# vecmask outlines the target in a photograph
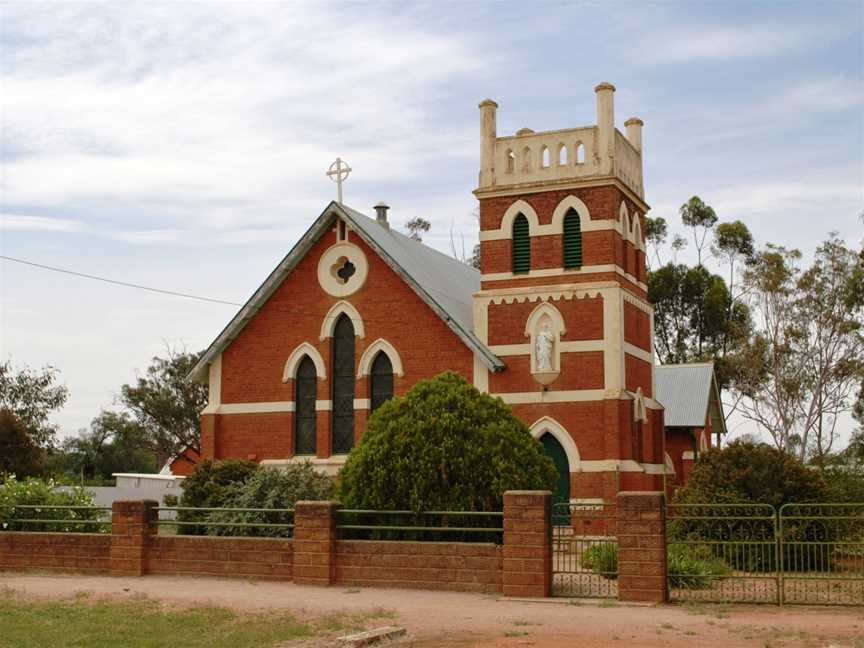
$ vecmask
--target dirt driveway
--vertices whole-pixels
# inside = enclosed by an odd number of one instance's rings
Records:
[[[497,596],[409,590],[334,587],[324,588],[281,583],[227,579],[150,576],[141,578],[122,578],[2,573],[0,586],[37,598],[66,598],[83,591],[112,598],[145,597],[185,606],[208,604],[240,610],[292,610],[312,615],[385,609],[394,615],[392,622],[407,628],[409,638],[390,647],[443,648],[497,647],[586,648],[614,646],[710,648],[748,646],[775,648],[797,646],[813,647],[864,648],[864,608],[839,608],[751,606],[627,606],[609,602],[526,602],[501,599]]]

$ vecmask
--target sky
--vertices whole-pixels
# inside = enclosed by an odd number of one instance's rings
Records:
[[[617,128],[631,115],[644,119],[645,193],[653,216],[662,216],[679,231],[678,207],[694,194],[713,206],[721,220],[744,220],[758,240],[801,249],[807,257],[832,230],[857,247],[864,233],[858,216],[864,207],[864,7],[860,2],[644,2],[224,3],[0,4],[0,254],[113,279],[235,302],[244,302],[336,194],[324,171],[338,155],[354,169],[344,188],[346,204],[370,214],[375,202],[387,201],[395,228],[419,215],[433,224],[424,242],[449,253],[452,240],[469,252],[477,238],[475,189],[479,167],[479,101],[489,96],[499,102],[498,134],[595,124],[595,84],[614,82]],[[53,418],[65,435],[83,428],[167,346],[204,349],[235,313],[237,307],[133,290],[0,260],[0,359],[34,367],[54,365],[71,392],[67,405]]]

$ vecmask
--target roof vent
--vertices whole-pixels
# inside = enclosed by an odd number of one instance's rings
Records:
[[[389,224],[387,219],[387,215],[389,207],[385,202],[381,201],[374,206],[376,213],[376,219],[379,224],[386,229],[389,229]]]

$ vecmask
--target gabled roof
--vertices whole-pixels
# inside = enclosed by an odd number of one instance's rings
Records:
[[[723,433],[726,431],[719,391],[716,382],[713,362],[655,366],[655,399],[665,407],[664,423],[666,427],[703,427],[708,416],[713,414],[712,426]],[[709,407],[716,403],[716,412],[709,412]]]
[[[382,258],[449,327],[473,351],[478,354],[489,369],[497,372],[506,366],[473,332],[473,294],[480,289],[480,273],[473,268],[387,227],[357,211],[333,201],[325,209],[291,250],[238,312],[209,347],[189,375],[191,380],[206,381],[208,377],[208,367],[239,333],[338,216],[350,224],[353,231]]]

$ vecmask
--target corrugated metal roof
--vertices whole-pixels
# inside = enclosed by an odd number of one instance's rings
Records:
[[[694,364],[664,365],[655,367],[655,399],[665,407],[664,421],[666,427],[701,427],[705,425],[709,404],[712,397],[712,390],[716,390],[714,383],[714,372],[713,363],[692,363]]]
[[[239,311],[209,347],[188,376],[194,380],[206,380],[208,372],[207,368],[239,333],[330,225],[338,214],[348,221],[366,243],[376,250],[394,271],[405,279],[417,293],[467,345],[480,355],[486,365],[493,370],[503,369],[505,365],[473,332],[473,293],[480,289],[480,273],[473,268],[379,224],[376,220],[334,201],[330,203],[298,242]]]

